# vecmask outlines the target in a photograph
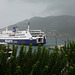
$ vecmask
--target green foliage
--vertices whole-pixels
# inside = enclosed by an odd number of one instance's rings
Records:
[[[13,51],[11,56],[9,60],[8,57],[9,51],[10,49],[8,44],[7,48],[5,45],[0,45],[0,75],[74,75],[75,73],[75,42],[69,42],[69,43],[66,47],[66,45],[62,48],[60,48],[60,52],[57,46],[55,48],[53,52],[49,52],[51,51],[49,47],[48,50],[44,45],[42,48],[40,44],[37,48],[38,49],[33,49],[32,44],[30,44],[28,51],[24,45],[24,42],[20,47],[20,51],[18,56],[15,54],[17,54],[18,46],[15,46],[13,43],[12,49],[13,47]]]

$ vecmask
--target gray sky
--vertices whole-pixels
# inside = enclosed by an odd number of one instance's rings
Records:
[[[5,26],[11,25],[23,20],[28,19],[35,16],[43,16],[41,17],[50,16],[65,15],[70,15],[75,16],[75,0],[0,0],[0,28],[7,27]]]

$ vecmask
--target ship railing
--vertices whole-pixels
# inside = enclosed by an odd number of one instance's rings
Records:
[[[31,31],[34,32],[36,31],[39,32],[42,30],[28,30],[31,32]]]
[[[32,35],[32,37],[43,37],[45,35]]]
[[[31,33],[42,34],[44,34],[44,32],[29,32]]]

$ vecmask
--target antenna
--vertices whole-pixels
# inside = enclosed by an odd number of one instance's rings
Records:
[[[30,22],[28,22],[28,25],[30,25]]]
[[[28,32],[30,28],[30,26],[29,28],[30,22],[28,22]]]

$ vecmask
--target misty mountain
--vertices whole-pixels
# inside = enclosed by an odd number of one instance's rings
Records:
[[[10,25],[9,28],[10,29],[14,27],[15,26],[16,26],[20,29],[18,30],[26,30],[27,28],[27,24],[29,20],[30,24],[30,29],[40,29],[47,33],[51,31],[61,32],[62,33],[75,34],[75,16],[70,16],[65,15],[61,16],[55,16],[41,17],[33,17],[28,20],[28,19],[17,23],[13,25]]]

